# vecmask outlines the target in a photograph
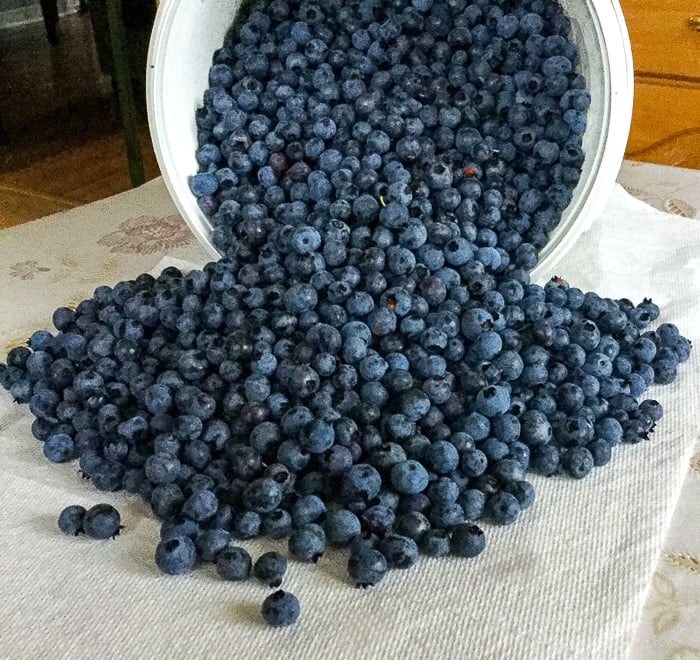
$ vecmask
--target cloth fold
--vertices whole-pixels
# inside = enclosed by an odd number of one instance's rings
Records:
[[[274,631],[263,624],[259,608],[269,589],[254,581],[234,585],[218,579],[210,565],[175,579],[159,573],[152,561],[160,525],[144,503],[124,493],[100,493],[78,477],[76,465],[49,465],[30,433],[31,414],[0,392],[0,472],[4,492],[0,515],[0,611],[3,617],[2,655],[25,658],[79,657],[414,658],[624,658],[627,654],[700,425],[697,418],[700,361],[695,350],[673,385],[652,388],[647,395],[662,402],[666,413],[649,442],[614,448],[612,462],[580,482],[565,477],[532,478],[537,501],[510,527],[485,526],[487,550],[475,560],[422,558],[411,571],[392,571],[377,589],[357,590],[345,578],[346,551],[329,550],[316,566],[292,562],[282,587],[299,596],[302,617],[292,629]],[[177,218],[160,180],[121,196],[0,233],[0,259],[7,283],[0,292],[0,350],[22,341],[34,328],[49,327],[52,308],[88,296],[94,288],[150,270],[164,254],[201,266],[208,258]],[[556,275],[585,290],[636,301],[650,296],[663,308],[659,322],[672,322],[700,346],[700,224],[650,208],[616,187],[604,213],[558,265]],[[75,502],[88,506],[105,500],[120,508],[125,529],[115,541],[99,542],[60,535],[55,523],[60,509]],[[282,541],[243,542],[254,557],[266,550],[285,548]]]

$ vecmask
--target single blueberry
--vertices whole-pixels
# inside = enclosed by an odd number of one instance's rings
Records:
[[[298,599],[292,594],[282,590],[278,590],[269,596],[263,601],[262,608],[262,615],[264,620],[270,625],[274,627],[282,627],[292,625],[298,620],[300,613],[300,607]]]
[[[83,531],[83,522],[86,511],[85,508],[79,505],[71,505],[62,510],[58,519],[58,527],[64,534],[76,536]]]

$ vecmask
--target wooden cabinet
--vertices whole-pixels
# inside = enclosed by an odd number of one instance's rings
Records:
[[[635,73],[635,96],[631,131],[625,156],[631,159],[700,169],[700,0],[671,0],[661,3],[656,0],[621,0],[632,44]]]

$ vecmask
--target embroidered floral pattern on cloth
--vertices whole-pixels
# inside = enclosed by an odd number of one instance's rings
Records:
[[[98,244],[109,248],[110,252],[128,254],[134,253],[141,254],[152,254],[160,252],[164,252],[185,246],[193,240],[192,234],[178,215],[170,215],[163,217],[144,215],[121,222],[116,230],[104,236],[97,241]]]

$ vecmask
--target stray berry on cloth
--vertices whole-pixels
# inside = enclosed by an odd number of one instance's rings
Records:
[[[58,519],[58,527],[64,534],[76,536],[82,532],[83,532],[83,521],[86,513],[86,509],[79,505],[71,505],[62,510]]]
[[[120,514],[113,506],[106,504],[97,504],[86,511],[83,517],[82,524],[82,528],[85,534],[95,539],[115,539],[123,528],[121,524]]]
[[[300,606],[297,597],[290,593],[282,590],[278,590],[271,594],[263,601],[262,608],[262,615],[264,620],[270,625],[274,627],[283,627],[292,625],[298,620],[300,613]]]

